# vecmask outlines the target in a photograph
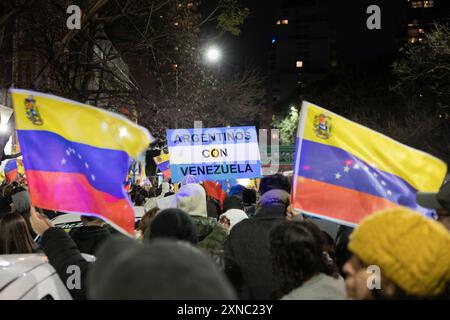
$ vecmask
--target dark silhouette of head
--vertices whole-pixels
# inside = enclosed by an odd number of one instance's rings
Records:
[[[196,226],[190,216],[182,210],[173,208],[175,209],[166,209],[157,214],[150,225],[149,239],[162,238],[171,238],[186,241],[195,244],[198,242]]]
[[[223,205],[223,212],[225,212],[231,209],[237,209],[244,210],[244,206],[243,202],[241,198],[237,196],[230,196],[226,198],[225,199]]]
[[[280,289],[276,294],[279,299],[284,295],[299,287],[306,281],[321,271],[324,263],[321,238],[312,229],[307,222],[284,221],[273,227],[270,233],[270,250],[274,274],[278,277]]]
[[[268,191],[275,189],[280,189],[290,193],[291,189],[291,184],[289,178],[280,174],[276,174],[274,175],[273,175],[262,178],[260,183],[259,190],[260,195],[262,195]]]

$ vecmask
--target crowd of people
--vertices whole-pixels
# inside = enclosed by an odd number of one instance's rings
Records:
[[[159,188],[134,186],[129,194],[135,205],[145,207],[146,212],[139,222],[134,239],[114,232],[99,218],[81,216],[83,226],[68,232],[53,225],[51,219],[60,213],[32,207],[26,186],[15,184],[3,184],[0,190],[0,254],[29,253],[43,252],[64,283],[69,280],[68,266],[79,266],[82,285],[68,288],[74,299],[271,299],[297,300],[392,299],[449,299],[450,292],[450,185],[444,185],[438,194],[428,194],[422,201],[438,213],[437,221],[403,207],[375,213],[367,217],[355,228],[340,226],[336,238],[321,230],[313,220],[290,207],[291,180],[280,174],[261,178],[258,190],[235,185],[222,203],[208,195],[202,184],[193,177],[186,177],[180,185],[175,187],[166,180]],[[173,208],[157,208],[158,200],[169,196],[174,198]],[[87,261],[81,253],[87,253],[96,256],[95,262]],[[433,205],[424,200],[431,197],[438,199]],[[379,278],[372,271],[374,266],[380,269]]]

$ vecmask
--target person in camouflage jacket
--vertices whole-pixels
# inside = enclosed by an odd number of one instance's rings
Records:
[[[177,208],[182,210],[189,214],[195,223],[197,230],[198,241],[197,246],[199,247],[215,253],[219,252],[223,252],[223,248],[227,235],[225,228],[215,219],[207,216],[206,192],[202,186],[195,183],[183,185],[176,195]]]

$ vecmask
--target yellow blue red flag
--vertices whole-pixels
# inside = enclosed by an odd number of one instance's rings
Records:
[[[169,154],[163,153],[158,156],[154,157],[155,165],[156,163],[157,167],[162,173],[165,178],[169,178],[170,176],[170,159]]]
[[[123,233],[134,234],[134,211],[123,184],[132,158],[136,157],[145,150],[154,139],[148,131],[122,116],[100,109],[54,96],[25,90],[11,89],[17,131],[32,204],[38,207],[59,211],[77,213],[97,216],[105,220]]]
[[[362,218],[376,211],[403,206],[427,214],[428,210],[421,207],[416,203],[416,191],[437,192],[444,179],[447,169],[446,163],[430,155],[402,144],[388,137],[309,102],[303,102],[297,135],[292,198],[292,206],[305,213],[348,225],[357,225]]]

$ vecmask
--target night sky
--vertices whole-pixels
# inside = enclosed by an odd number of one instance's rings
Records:
[[[395,52],[394,43],[399,27],[405,21],[405,0],[347,0],[343,2],[338,2],[334,0],[329,0],[331,16],[338,35],[337,40],[341,45],[339,54],[343,56],[343,60],[354,62],[358,60],[366,62],[373,61]],[[249,8],[251,12],[241,29],[241,34],[237,36],[227,35],[220,40],[215,42],[222,48],[224,54],[222,64],[228,69],[236,68],[241,69],[245,66],[256,66],[264,72],[268,72],[268,52],[271,45],[271,39],[280,5],[283,0],[240,0],[242,5]],[[368,16],[365,11],[367,7],[372,4],[380,5],[382,12],[382,30],[370,31],[366,28],[366,20]],[[205,0],[202,7],[204,13],[215,6],[216,0]]]
[[[224,52],[224,63],[225,67],[233,68],[236,67],[241,69],[245,66],[256,66],[264,72],[267,72],[268,56],[268,51],[271,44],[271,36],[273,29],[274,23],[281,0],[241,0],[240,3],[245,7],[250,8],[250,14],[241,29],[241,34],[238,36],[228,35],[219,41],[219,43]],[[208,9],[214,7],[216,0],[206,0],[203,4],[203,12],[207,12]]]

